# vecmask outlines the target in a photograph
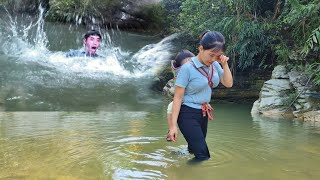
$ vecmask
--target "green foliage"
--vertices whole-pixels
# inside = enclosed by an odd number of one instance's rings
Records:
[[[305,55],[309,54],[310,50],[312,50],[319,51],[320,45],[320,25],[319,27],[312,31],[312,32],[309,37],[305,43],[304,47],[302,51],[303,54]]]
[[[49,4],[48,3],[49,0],[12,0],[0,0],[0,6],[3,5],[8,11],[13,13],[22,12],[26,13],[33,14],[37,13],[38,5],[39,7],[40,3],[45,7]]]
[[[278,28],[281,32],[282,39],[287,45],[289,47],[294,51],[298,50],[305,56],[308,54],[310,49],[314,49],[314,45],[318,44],[317,41],[317,32],[319,35],[319,29],[320,19],[319,15],[320,9],[320,4],[318,0],[305,1],[303,0],[288,0],[284,6],[284,9],[281,16],[279,17],[278,24]],[[312,56],[308,59],[313,58]],[[300,57],[303,59],[303,56]],[[313,42],[316,40],[317,42]]]
[[[318,27],[319,19],[319,13],[320,5],[318,0],[309,1],[289,0],[288,1],[285,7],[286,8],[283,13],[283,14],[280,18],[281,22],[285,25],[290,27],[288,28],[292,28],[293,32],[300,33],[295,35],[306,35],[304,34],[311,30],[309,29],[314,29],[317,25]],[[298,38],[302,38],[300,37],[295,37]],[[305,36],[301,36],[304,37],[305,39]]]
[[[229,47],[235,54],[237,58],[238,67],[241,69],[245,69],[249,67],[252,67],[256,65],[261,65],[263,61],[264,61],[266,57],[264,53],[269,49],[270,39],[265,33],[264,26],[260,23],[256,21],[239,21],[236,26],[224,27],[224,32],[228,33],[233,33],[233,37],[228,37],[229,41],[232,42],[231,46]],[[238,32],[238,34],[235,34],[234,31]]]
[[[313,81],[313,82],[316,86],[320,86],[320,62],[315,62],[311,64],[312,65],[307,66],[307,71],[313,78],[312,77]]]
[[[0,0],[0,5],[7,5],[8,1],[6,0]]]
[[[148,28],[151,29],[157,29],[162,28],[162,27],[165,22],[164,23],[165,18],[164,7],[160,4],[149,4],[151,5],[147,5],[143,6],[141,12],[139,12],[140,14],[136,17],[139,17],[145,20],[149,26]]]
[[[178,31],[178,28],[175,26],[179,23],[178,22],[177,16],[178,16],[180,12],[180,8],[179,8],[181,5],[182,4],[180,0],[163,0],[162,3],[164,10],[164,20],[167,25],[167,26],[164,27],[164,33],[169,34],[172,32],[174,32]]]
[[[307,66],[308,72],[311,76],[315,85],[319,85],[320,80],[318,64],[319,58],[320,57],[319,50],[319,29],[320,19],[319,15],[320,9],[320,4],[318,0],[306,1],[291,0],[287,2],[286,7],[283,14],[280,18],[283,27],[290,31],[286,33],[290,35],[286,40],[286,44],[290,45],[292,51],[300,52],[299,56],[300,62],[295,62],[295,64],[303,64]],[[291,41],[288,40],[291,39]]]
[[[319,0],[271,0],[267,1],[263,0],[240,0],[236,1],[232,0],[201,0],[197,1],[191,0],[181,0],[180,12],[178,16],[178,24],[172,29],[189,33],[193,35],[196,40],[205,29],[214,30],[222,32],[225,35],[227,44],[226,52],[237,66],[241,70],[256,67],[260,68],[269,67],[276,64],[293,65],[303,65],[315,63],[319,59],[320,23],[320,5]]]
[[[244,69],[256,66],[262,66],[265,59],[270,50],[270,43],[271,39],[267,33],[268,26],[264,26],[264,22],[257,21],[253,12],[257,5],[256,1],[244,0],[235,1],[229,0],[219,0],[215,1],[205,0],[196,1],[190,0],[184,0],[181,7],[181,12],[179,15],[179,26],[184,30],[189,32],[195,36],[199,36],[203,31],[208,29],[222,32],[225,35],[228,47],[226,53],[232,55],[234,61],[240,69],[244,70]]]
[[[287,44],[282,41],[281,41],[273,47],[273,49],[275,53],[276,55],[277,53],[278,59],[279,64],[289,64],[289,61],[290,49],[287,45]]]
[[[298,93],[294,91],[288,91],[290,92],[283,93],[283,95],[281,96],[286,97],[288,98],[284,98],[282,102],[283,106],[287,107],[291,107],[294,103],[295,102],[296,102],[298,95]]]
[[[133,11],[127,12],[127,10],[122,7],[123,5],[121,1],[115,0],[50,0],[50,9],[48,17],[51,20],[56,20],[61,21],[72,22],[78,24],[93,24],[104,25],[109,22],[113,22],[116,15],[121,16],[121,12],[131,15],[142,20],[144,20],[138,23],[149,26],[145,28],[154,29],[161,29],[164,22],[164,10],[161,4],[150,4],[140,7],[140,11]]]
[[[210,25],[211,25],[210,21],[211,19],[207,17],[211,17],[214,16],[219,13],[219,6],[218,6],[214,3],[209,3],[209,0],[201,0],[197,1],[191,0],[186,0],[182,3],[181,8],[181,12],[178,17],[178,23],[181,29],[188,31],[195,36],[197,35],[199,36],[203,31],[207,30]]]
[[[49,19],[70,22],[76,22],[77,24],[100,23],[104,21],[109,17],[111,17],[112,13],[120,6],[120,2],[116,0],[51,0],[50,3],[50,9],[48,17]]]

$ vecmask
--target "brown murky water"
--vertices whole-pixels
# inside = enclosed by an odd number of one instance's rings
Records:
[[[285,180],[320,179],[320,172],[318,166],[320,162],[320,127],[314,124],[301,123],[289,120],[273,120],[250,117],[250,106],[246,105],[216,104],[215,109],[215,120],[209,123],[207,140],[212,158],[200,164],[193,164],[188,161],[194,156],[187,153],[187,147],[181,133],[177,144],[165,142],[165,138],[167,127],[165,117],[165,106],[159,105],[152,110],[144,111],[105,111],[101,110],[96,112],[0,112],[0,179],[244,179],[248,180],[277,179]]]

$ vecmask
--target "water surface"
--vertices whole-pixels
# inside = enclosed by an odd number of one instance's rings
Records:
[[[0,15],[0,170],[0,179],[141,179],[242,179],[246,180],[293,179],[320,179],[320,172],[318,167],[320,160],[320,125],[310,124],[289,120],[273,120],[250,116],[251,105],[237,104],[214,104],[215,112],[215,120],[209,123],[207,140],[212,159],[197,164],[190,162],[193,156],[187,152],[187,144],[180,133],[178,144],[165,141],[167,129],[166,116],[167,100],[160,94],[150,90],[156,75],[163,66],[168,65],[175,52],[175,47],[171,41],[179,36],[173,35],[163,39],[149,35],[115,31],[102,30],[103,37],[102,46],[99,52],[102,58],[67,58],[63,55],[69,49],[81,49],[84,28],[44,22],[41,15],[37,18],[11,16],[2,11]]]
[[[166,103],[155,103],[146,112],[143,108],[132,111],[117,109],[110,111],[102,110],[90,112],[1,112],[0,117],[0,178],[9,179],[162,179],[231,179],[319,179],[320,174],[318,167],[320,160],[320,145],[318,141],[320,134],[320,127],[313,124],[304,124],[289,120],[274,120],[250,117],[250,105],[215,104],[215,119],[209,123],[208,135],[207,139],[212,159],[199,164],[189,163],[193,156],[187,152],[186,142],[180,133],[178,144],[165,142],[167,127],[165,117],[165,109]]]

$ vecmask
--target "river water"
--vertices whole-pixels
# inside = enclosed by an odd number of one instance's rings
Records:
[[[211,155],[211,160],[196,164],[189,160],[194,156],[188,153],[186,143],[181,134],[177,143],[166,142],[165,138],[167,130],[166,117],[166,108],[168,101],[161,95],[149,90],[156,73],[174,56],[175,49],[170,40],[177,38],[175,34],[164,39],[144,34],[137,34],[112,30],[103,32],[103,43],[99,53],[104,57],[99,59],[81,58],[65,58],[63,54],[70,49],[80,49],[82,41],[81,37],[85,29],[80,27],[43,22],[41,18],[20,17],[16,18],[5,14],[0,19],[0,109],[0,179],[150,179],[241,179],[250,180],[261,179],[302,180],[319,179],[320,147],[320,125],[284,119],[274,120],[250,116],[251,104],[213,104],[215,111],[215,119],[209,123],[207,140]]]
[[[187,152],[187,147],[184,138],[180,135],[177,143],[166,142],[165,138],[167,129],[165,117],[165,103],[151,103],[149,109],[133,110],[115,109],[111,111],[99,110],[92,112],[70,112],[62,111],[40,112],[1,112],[0,117],[0,178],[9,179],[209,179],[243,179],[250,180],[261,179],[302,180],[319,179],[320,175],[318,166],[320,161],[320,127],[313,124],[304,124],[290,120],[274,120],[251,117],[250,112],[251,105],[215,104],[215,119],[209,123],[207,142],[211,153],[211,159],[202,163],[196,164],[190,162],[193,156]]]

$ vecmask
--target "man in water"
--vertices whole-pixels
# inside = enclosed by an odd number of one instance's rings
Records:
[[[83,43],[84,47],[84,51],[80,50],[70,50],[66,55],[66,57],[99,57],[99,55],[95,53],[100,46],[101,40],[101,34],[96,30],[89,30],[84,36]]]

